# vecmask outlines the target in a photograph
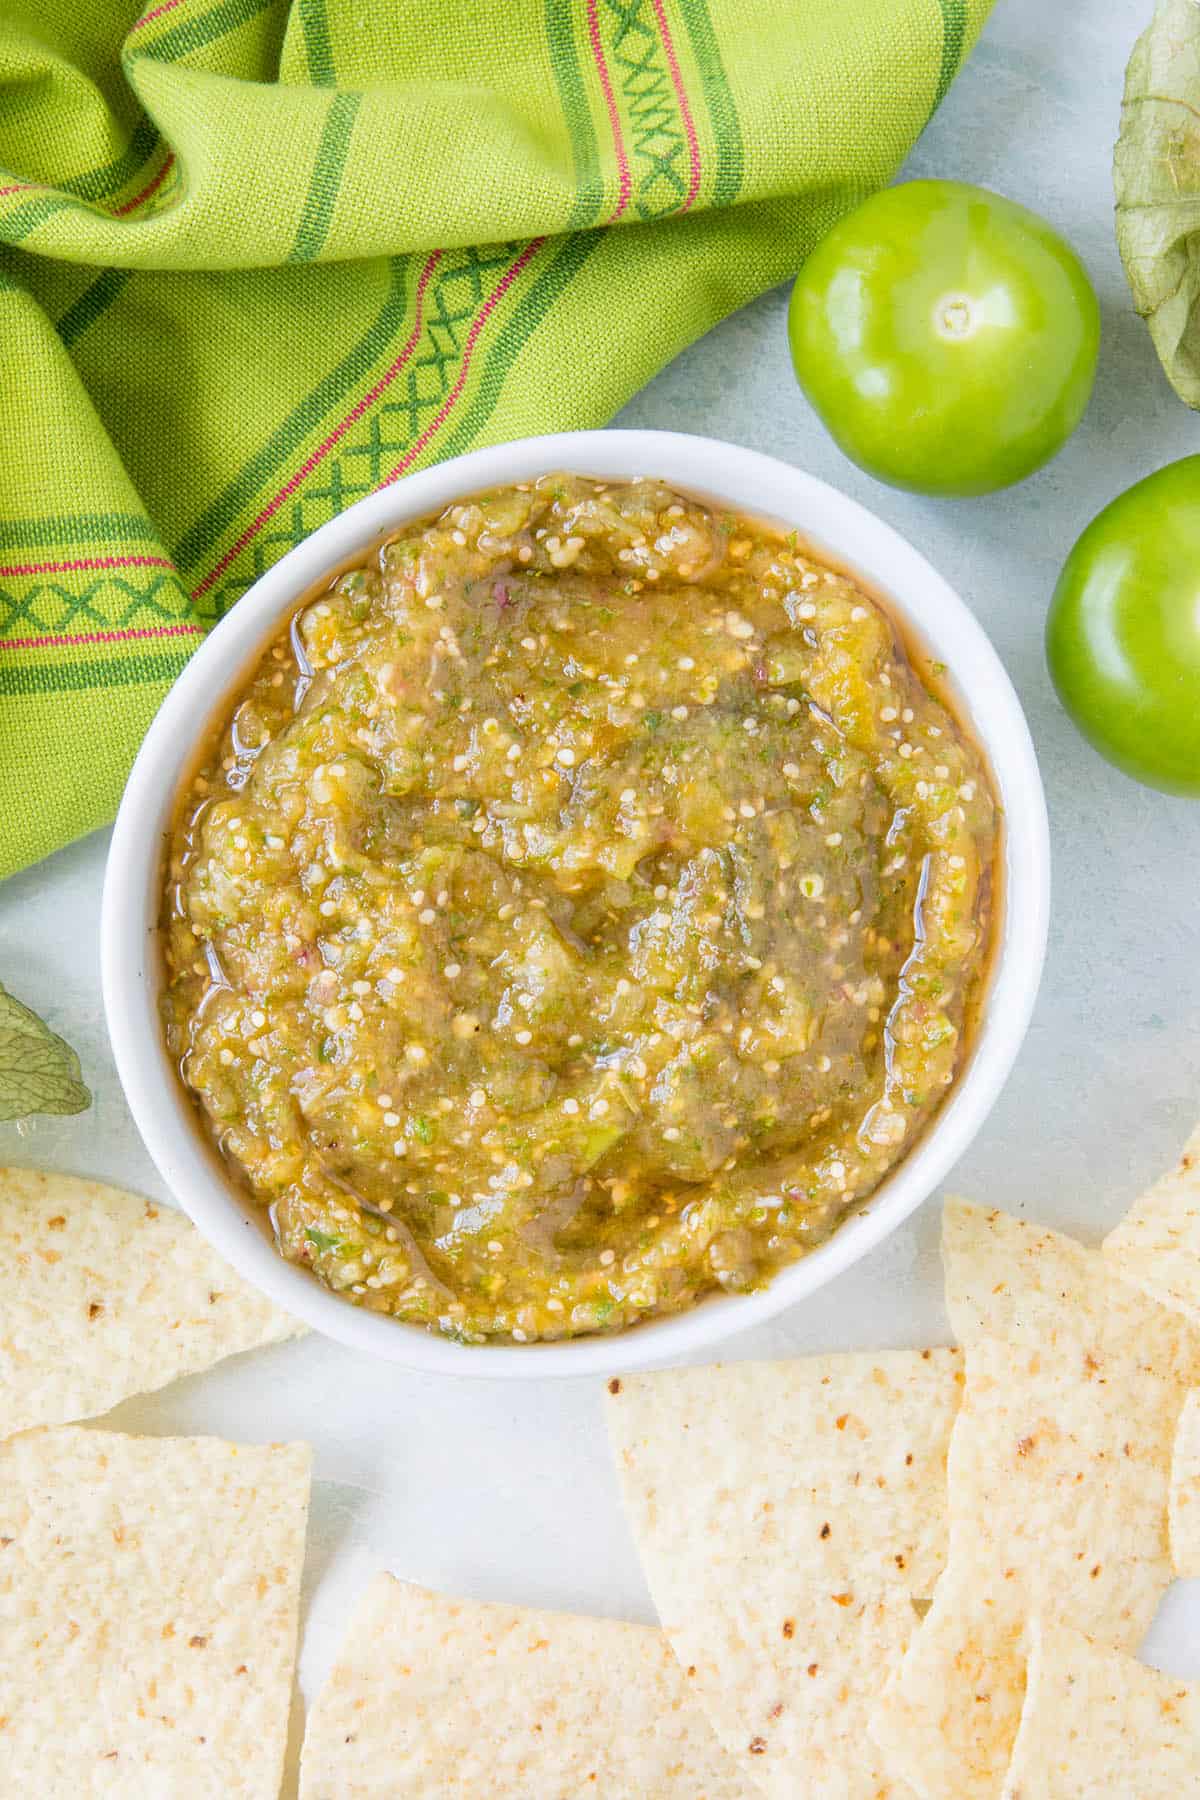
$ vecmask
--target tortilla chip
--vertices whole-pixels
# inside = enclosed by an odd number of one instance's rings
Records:
[[[949,1462],[950,1566],[934,1594],[934,1603],[870,1724],[891,1768],[906,1776],[928,1800],[992,1800],[1010,1757],[1020,1714],[1024,1677],[1023,1628],[1030,1614],[1071,1617],[1108,1643],[1134,1650],[1144,1634],[1172,1577],[1166,1522],[1172,1448],[1181,1390],[1131,1366],[1105,1380],[1086,1373],[1086,1352],[1071,1348],[1064,1333],[1052,1354],[986,1338],[968,1346],[963,1404],[951,1442]]]
[[[953,1203],[946,1208],[944,1245],[948,1308],[966,1347],[966,1384],[949,1454],[950,1569],[935,1594],[933,1607],[870,1723],[893,1768],[932,1800],[992,1800],[1013,1748],[1023,1682],[1023,1629],[1029,1615],[1067,1618],[1107,1644],[1135,1649],[1173,1576],[1167,1520],[1172,1455],[1187,1376],[1200,1355],[1200,1342],[1187,1323],[1112,1276],[1099,1252],[1005,1215]]]
[[[370,1586],[347,1633],[339,1660],[309,1714],[301,1762],[300,1800],[401,1800],[405,1796],[450,1800],[552,1800],[586,1794],[655,1796],[655,1800],[740,1800],[743,1790],[735,1769],[693,1703],[688,1684],[661,1632],[648,1627],[447,1598],[384,1575]]]
[[[54,1424],[100,1415],[133,1394],[154,1390],[232,1354],[292,1336],[303,1329],[236,1276],[181,1214],[113,1188],[63,1176],[7,1168],[0,1171],[0,1438],[39,1424]]]
[[[661,1621],[717,1734],[736,1759],[743,1778],[770,1793],[795,1795],[798,1768],[803,1766],[807,1791],[844,1800],[908,1793],[888,1781],[864,1729],[875,1700],[917,1626],[914,1601],[929,1597],[945,1558],[945,1458],[960,1387],[960,1359],[955,1351],[940,1349],[678,1370],[610,1382],[609,1424],[629,1517]]]
[[[241,1446],[212,1439],[135,1438],[66,1426],[23,1433],[0,1446],[0,1597],[4,1650],[0,1663],[0,1792],[9,1795],[218,1795],[238,1800],[276,1800],[283,1767],[296,1648],[297,1614],[309,1485],[309,1451],[305,1445]]]
[[[944,1216],[944,1253],[948,1309],[967,1350],[965,1394],[949,1458],[949,1510],[952,1544],[1001,1572],[1009,1589],[1020,1588],[1025,1610],[1051,1616],[1061,1612],[1098,1638],[1132,1648],[1141,1638],[1171,1577],[1167,1520],[1172,1454],[1187,1382],[1200,1362],[1200,1335],[1176,1315],[1112,1276],[1100,1252],[1006,1215],[950,1202]]]
[[[1003,1789],[1004,1800],[1090,1800],[1094,1796],[1143,1800],[1177,1800],[1200,1793],[1200,1688],[1147,1667],[1064,1626],[1044,1623],[1031,1627],[1027,1694],[1012,1760]]]
[[[1163,1378],[1200,1386],[1200,1331],[1119,1278],[1100,1252],[1052,1230],[997,1211],[950,1199],[943,1213],[943,1246],[947,1305],[955,1335],[965,1345],[982,1336],[1053,1350],[1060,1334],[1087,1342],[1091,1354],[1101,1363],[1112,1357],[1140,1366]]]
[[[1131,1365],[1097,1374],[1088,1350],[1062,1335],[1052,1354],[987,1338],[968,1347],[962,1408],[949,1451],[949,1501],[951,1558],[964,1554],[977,1564],[977,1585],[1019,1618],[1031,1613],[1069,1617],[1093,1636],[1132,1650],[1140,1642],[1172,1577],[1167,1521],[1172,1453],[1182,1400],[1181,1389]]]
[[[1194,1390],[1186,1397],[1176,1432],[1171,1471],[1169,1510],[1169,1536],[1173,1567],[1176,1575],[1184,1579],[1200,1579],[1200,1391]]]
[[[1168,1306],[1177,1309],[1200,1327],[1200,1126],[1184,1148],[1178,1165],[1137,1199],[1102,1247],[1119,1277]]]
[[[1025,1680],[1022,1622],[982,1590],[979,1567],[971,1557],[955,1558],[954,1554],[936,1589],[931,1607],[870,1721],[870,1732],[889,1770],[908,1777],[921,1800],[996,1800],[1020,1720]]]

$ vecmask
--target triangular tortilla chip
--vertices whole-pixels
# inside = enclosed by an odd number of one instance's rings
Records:
[[[1018,1727],[1026,1678],[1021,1624],[985,1590],[979,1567],[971,1558],[952,1559],[936,1590],[931,1608],[895,1672],[869,1727],[887,1768],[907,1774],[921,1800],[995,1800]]]
[[[692,1701],[688,1682],[661,1633],[649,1627],[447,1598],[381,1574],[369,1589],[351,1625],[334,1669],[309,1714],[301,1766],[300,1800],[480,1800],[575,1800],[579,1796],[653,1796],[655,1800],[741,1800],[743,1789],[735,1769]]]
[[[1112,1276],[1099,1252],[1005,1215],[953,1203],[946,1208],[944,1245],[948,1309],[966,1345],[966,1385],[949,1453],[950,1566],[929,1613],[870,1726],[893,1767],[931,1800],[991,1800],[1011,1754],[1023,1679],[1022,1632],[1031,1614],[1072,1619],[1098,1638],[1131,1651],[1141,1639],[1172,1577],[1167,1521],[1172,1451],[1184,1395],[1180,1374],[1195,1367],[1198,1340],[1185,1322]]]
[[[64,1176],[14,1169],[0,1169],[0,1439],[38,1424],[53,1424],[97,1416],[133,1394],[154,1390],[232,1354],[294,1335],[303,1328],[247,1285],[221,1260],[182,1214],[113,1188]]]
[[[298,1599],[309,1488],[307,1445],[242,1446],[213,1439],[136,1438],[65,1426],[22,1433],[0,1447],[0,1793],[56,1800],[70,1796],[221,1796],[223,1800],[276,1800],[283,1766],[295,1659]]]
[[[1138,1198],[1102,1246],[1112,1268],[1124,1279],[1169,1307],[1177,1309],[1200,1327],[1200,1126],[1186,1144],[1177,1166]]]
[[[1022,1588],[1025,1609],[1051,1616],[1062,1610],[1099,1638],[1131,1648],[1139,1641],[1170,1578],[1167,1507],[1174,1440],[1188,1383],[1200,1373],[1200,1336],[1187,1322],[1113,1276],[1100,1252],[1042,1227],[953,1201],[945,1208],[943,1249],[948,1310],[966,1350],[966,1390],[951,1445],[948,1506],[952,1545],[1005,1572],[1006,1586]]]
[[[1064,1626],[1042,1623],[1031,1627],[1026,1697],[1012,1760],[1003,1788],[1003,1800],[1182,1800],[1200,1793],[1200,1688],[1149,1668]]]
[[[964,1400],[950,1448],[948,1501],[952,1561],[962,1552],[979,1566],[979,1587],[1010,1596],[1010,1610],[1071,1618],[1093,1635],[1132,1651],[1141,1640],[1172,1577],[1167,1521],[1172,1453],[1184,1391],[1129,1363],[1120,1369],[1111,1358],[1103,1374],[1095,1372],[1088,1348],[1072,1345],[1063,1333],[1053,1354],[987,1338],[967,1346]]]
[[[959,1356],[940,1350],[810,1358],[791,1362],[677,1370],[610,1381],[609,1423],[627,1510],[660,1618],[711,1722],[749,1781],[771,1794],[853,1800],[906,1795],[909,1789],[888,1782],[864,1728],[875,1699],[918,1623],[913,1603],[930,1595],[945,1558],[945,1457],[960,1386]]]
[[[949,1458],[950,1562],[929,1612],[870,1726],[892,1769],[908,1776],[927,1800],[992,1800],[1010,1755],[1019,1716],[1024,1677],[1022,1634],[1027,1615],[1037,1609],[1079,1619],[1109,1642],[1133,1649],[1144,1634],[1172,1577],[1166,1527],[1171,1446],[1179,1407],[1179,1389],[1131,1367],[1102,1381],[1079,1378],[1083,1356],[1061,1341],[1054,1355],[985,1338],[967,1348],[967,1383]]]
[[[956,1338],[964,1346],[981,1337],[1004,1339],[1016,1344],[1053,1350],[1062,1333],[1075,1342],[1086,1341],[1093,1357],[1102,1364],[1109,1356],[1137,1365],[1162,1378],[1200,1385],[1200,1330],[1121,1280],[1100,1251],[1035,1223],[953,1199],[944,1206],[943,1247],[947,1306]]]

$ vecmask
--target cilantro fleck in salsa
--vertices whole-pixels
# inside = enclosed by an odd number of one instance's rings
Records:
[[[991,783],[975,745],[918,676],[885,612],[860,588],[773,527],[710,509],[649,479],[622,485],[556,476],[470,498],[399,534],[302,608],[260,660],[181,800],[164,886],[165,1028],[184,1079],[227,1166],[269,1214],[281,1252],[355,1303],[466,1341],[543,1339],[619,1329],[687,1307],[714,1290],[749,1291],[822,1241],[905,1154],[955,1079],[989,950],[997,826]]]

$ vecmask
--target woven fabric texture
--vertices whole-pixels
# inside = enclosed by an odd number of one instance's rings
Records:
[[[3,0],[0,36],[0,876],[110,819],[145,725],[198,640],[279,554],[354,500],[434,460],[525,433],[601,424],[680,347],[794,269],[835,218],[894,174],[977,36],[989,0],[334,0],[159,0],[138,19],[117,0]]]

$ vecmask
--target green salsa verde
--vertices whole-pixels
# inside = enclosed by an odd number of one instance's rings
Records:
[[[650,479],[619,485],[560,475],[475,496],[405,530],[299,610],[226,713],[179,807],[164,883],[167,1040],[221,1157],[270,1217],[281,1252],[353,1302],[468,1342],[565,1338],[677,1312],[714,1290],[747,1292],[822,1241],[907,1152],[959,1071],[991,940],[998,815],[987,770],[971,738],[919,677],[886,613],[853,581],[771,526],[708,508]]]

